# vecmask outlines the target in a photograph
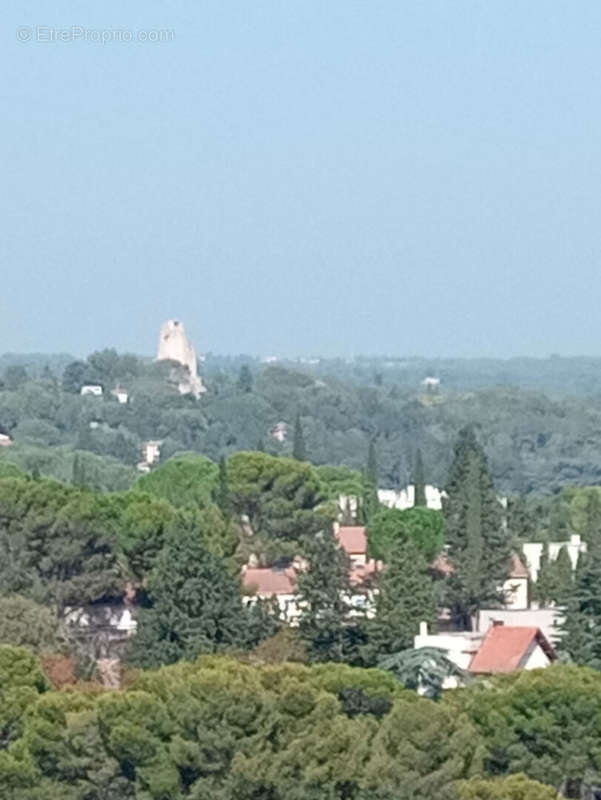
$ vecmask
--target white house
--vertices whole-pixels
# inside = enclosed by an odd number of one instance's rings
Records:
[[[297,577],[296,570],[292,566],[284,568],[269,567],[265,568],[244,566],[242,574],[242,583],[247,592],[252,592],[254,597],[264,600],[275,598],[278,604],[281,618],[289,624],[294,625],[298,624],[298,619],[300,615],[300,610],[297,600]]]
[[[160,440],[150,440],[143,443],[142,449],[143,461],[148,464],[151,465],[157,462],[160,457],[160,447],[162,443]]]
[[[305,560],[297,558],[292,565],[285,567],[257,567],[254,559],[242,568],[242,585],[250,595],[249,602],[253,602],[253,598],[265,599],[276,598],[282,619],[292,625],[296,625],[301,612],[297,595],[297,575],[309,566]],[[382,562],[368,558],[366,529],[362,526],[344,526],[334,523],[334,533],[340,546],[348,554],[350,562],[349,577],[352,588],[351,596],[346,599],[353,609],[352,614],[362,614],[373,615],[374,597],[373,580],[383,568]]]
[[[279,422],[271,429],[270,434],[274,439],[281,443],[285,442],[287,438],[288,430],[287,423],[283,422]]]
[[[558,557],[559,553],[565,546],[572,564],[572,568],[575,570],[580,554],[587,552],[587,545],[584,541],[583,543],[579,534],[572,534],[569,541],[557,542],[550,542],[548,546],[549,550],[549,561],[555,561]],[[543,551],[543,543],[526,543],[522,546],[523,554],[526,559],[532,581],[536,583],[540,567],[540,563]]]
[[[127,391],[121,387],[117,387],[111,391],[111,395],[117,399],[120,404],[127,404],[129,396]]]
[[[0,446],[9,446],[13,444],[13,440],[10,436],[6,434],[0,433]]]
[[[413,507],[415,502],[415,488],[412,484],[400,490],[388,489],[378,489],[378,498],[381,504],[389,508],[395,508],[400,510],[404,510]],[[431,485],[425,485],[426,506],[431,509],[440,510],[442,507],[442,499],[444,492],[437,488]]]
[[[80,392],[80,396],[103,396],[103,387],[100,385],[86,384],[81,387]]]
[[[521,669],[529,670],[546,667],[554,661],[556,657],[553,647],[539,628],[527,626],[507,626],[496,619],[486,632],[454,632],[429,635],[426,622],[420,623],[420,632],[414,639],[414,649],[427,648],[435,648],[443,651],[449,660],[465,672],[474,675],[488,675],[512,672]],[[459,684],[458,677],[447,677],[442,688],[456,688]]]
[[[541,608],[517,609],[510,608],[498,609],[481,609],[476,618],[477,631],[486,632],[496,622],[511,627],[528,627],[540,629],[549,642],[554,643],[559,635],[559,626],[563,618],[561,611],[555,607]]]
[[[509,574],[507,579],[503,585],[503,591],[506,608],[517,610],[524,610],[529,608],[529,594],[528,590],[529,578],[529,573],[527,567],[523,564],[518,555],[514,553],[511,558],[511,562]]]

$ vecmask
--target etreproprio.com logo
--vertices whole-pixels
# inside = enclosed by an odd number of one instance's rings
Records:
[[[37,25],[35,26],[20,26],[16,31],[16,39],[22,43],[32,42],[39,43],[65,43],[84,42],[97,44],[124,43],[138,43],[142,42],[155,43],[172,42],[175,38],[175,31],[168,29],[142,29],[134,30],[126,28],[87,28],[83,26],[74,26],[63,28]]]

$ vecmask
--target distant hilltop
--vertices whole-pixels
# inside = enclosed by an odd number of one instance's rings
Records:
[[[162,324],[160,331],[157,359],[177,362],[187,369],[188,375],[179,380],[178,387],[181,394],[192,394],[197,398],[206,391],[201,378],[198,374],[196,353],[194,345],[187,337],[183,323],[177,320],[169,320]]]

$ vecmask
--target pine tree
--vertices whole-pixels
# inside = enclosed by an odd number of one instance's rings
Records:
[[[558,649],[566,654],[577,664],[601,670],[601,545],[595,544],[579,560],[574,578],[564,591],[562,608],[563,618],[560,628],[561,637],[558,643]]]
[[[470,630],[473,618],[482,606],[502,602],[501,587],[508,574],[511,554],[511,543],[503,524],[503,510],[495,491],[485,455],[471,428],[466,428],[461,431],[454,450],[454,458],[450,471],[443,507],[447,528],[447,542],[449,546],[449,559],[454,569],[446,583],[446,598],[455,626]]]
[[[196,530],[190,529],[172,534],[158,558],[156,568],[148,584],[148,595],[152,606],[140,612],[137,633],[131,643],[129,659],[133,665],[147,668],[172,663],[182,659],[192,659],[203,653],[211,653],[231,647],[244,646],[247,642],[249,623],[248,611],[243,607],[237,580],[229,575],[224,561],[208,552]]]
[[[420,621],[425,621],[432,625],[436,622],[436,605],[432,580],[428,571],[428,566],[422,554],[411,539],[400,543],[394,547],[386,571],[382,575],[379,582],[375,618],[369,621],[368,626],[369,649],[374,660],[414,646],[414,636],[418,633]]]
[[[332,531],[323,531],[307,542],[305,553],[309,563],[309,569],[299,575],[298,582],[299,606],[303,609],[299,623],[299,633],[307,648],[309,659],[313,661],[347,661],[353,636],[350,599],[351,587],[349,576],[350,563],[347,554],[339,547]]]
[[[427,505],[423,462],[421,450],[417,448],[415,459],[414,469],[412,478],[412,482],[414,487],[414,506],[421,507],[419,506],[425,507]]]
[[[218,484],[217,484],[215,500],[222,513],[225,517],[229,516],[231,510],[227,466],[226,457],[222,456],[219,462]]]
[[[292,454],[293,458],[299,461],[306,461],[307,459],[306,448],[300,415],[297,413],[295,421],[293,440],[293,449]]]

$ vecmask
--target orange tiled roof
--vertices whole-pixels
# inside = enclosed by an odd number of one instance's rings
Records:
[[[341,547],[350,555],[366,554],[367,550],[367,541],[366,530],[364,526],[341,526],[337,531],[336,536]]]
[[[517,670],[521,667],[533,644],[538,644],[550,659],[554,661],[555,655],[553,649],[539,628],[498,625],[493,625],[486,635],[482,644],[470,663],[469,669],[470,673],[483,674],[506,673]]]
[[[254,589],[258,596],[269,597],[273,595],[285,595],[296,593],[296,573],[293,567],[283,568],[270,568],[247,568],[243,574],[242,581],[245,588],[250,589]]]

